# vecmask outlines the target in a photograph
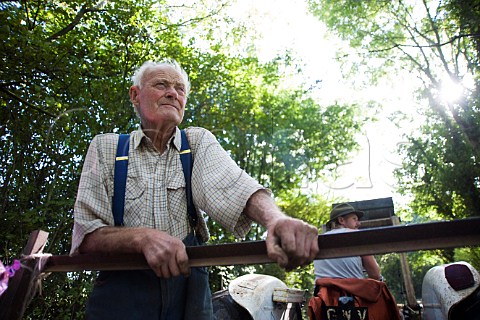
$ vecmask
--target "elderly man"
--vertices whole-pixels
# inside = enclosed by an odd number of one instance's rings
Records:
[[[190,268],[185,247],[207,241],[209,236],[205,221],[200,218],[196,224],[190,224],[187,211],[186,183],[179,155],[182,143],[181,132],[178,126],[182,122],[190,86],[187,74],[174,59],[158,63],[146,62],[135,72],[130,90],[130,98],[140,119],[140,128],[130,134],[124,210],[124,226],[115,226],[112,211],[116,147],[119,139],[117,134],[104,134],[96,136],[92,141],[85,160],[75,206],[71,254],[82,253],[142,253],[152,270],[117,271],[101,272],[87,304],[87,319],[212,319],[208,273],[202,268]],[[303,221],[286,216],[276,205],[269,192],[237,166],[209,131],[203,128],[189,127],[185,132],[194,159],[191,180],[193,202],[198,216],[206,214],[238,237],[245,236],[253,220],[267,228],[267,254],[281,266],[290,269],[310,263],[318,252],[317,229]]]

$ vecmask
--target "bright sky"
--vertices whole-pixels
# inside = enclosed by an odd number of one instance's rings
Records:
[[[349,102],[353,99],[360,102],[374,99],[385,102],[385,109],[379,116],[379,122],[367,125],[358,139],[362,150],[351,155],[351,161],[338,169],[343,174],[341,179],[312,187],[320,193],[329,196],[340,196],[349,201],[354,201],[385,197],[399,198],[393,192],[394,179],[392,171],[400,165],[400,158],[396,151],[397,144],[403,143],[402,134],[387,118],[394,110],[408,106],[414,107],[410,94],[403,84],[412,81],[398,81],[394,85],[385,83],[376,88],[371,88],[360,91],[354,90],[342,76],[339,65],[334,58],[337,49],[346,45],[332,36],[326,37],[326,28],[314,16],[308,15],[305,0],[240,0],[230,11],[237,17],[245,19],[255,17],[256,33],[260,38],[256,44],[261,59],[269,60],[277,54],[289,49],[294,51],[307,64],[301,79],[314,84],[316,80],[322,80],[316,96],[320,103]]]
[[[354,101],[366,106],[367,102],[372,99],[380,102],[384,107],[382,113],[378,115],[379,121],[366,126],[358,139],[362,149],[357,153],[352,153],[350,162],[339,168],[343,175],[341,179],[312,187],[320,193],[327,196],[343,196],[348,201],[364,200],[392,196],[396,203],[399,197],[392,192],[394,181],[392,171],[400,165],[400,158],[396,151],[397,144],[403,143],[402,134],[408,130],[406,126],[399,131],[388,118],[394,112],[399,110],[415,112],[411,89],[406,86],[414,84],[410,75],[395,75],[395,82],[384,82],[375,88],[361,89],[354,89],[342,75],[339,64],[334,59],[337,49],[348,47],[333,36],[328,37],[324,26],[315,18],[307,13],[305,0],[238,0],[226,11],[228,15],[252,29],[259,58],[265,61],[272,59],[277,54],[282,54],[289,50],[296,56],[302,59],[306,65],[301,78],[297,78],[298,83],[305,82],[313,86],[317,79],[321,81],[315,96],[319,103],[324,105],[336,102],[345,103]],[[198,9],[200,2],[213,3],[208,0],[191,0]],[[221,30],[217,30],[218,36],[223,38]],[[184,19],[186,11],[181,11]]]

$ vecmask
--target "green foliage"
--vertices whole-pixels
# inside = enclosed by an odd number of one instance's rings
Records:
[[[465,248],[459,248],[455,249],[455,253],[454,254],[455,256],[454,261],[465,261],[471,264],[476,270],[480,270],[480,248],[476,247],[467,247]]]
[[[408,265],[414,288],[415,295],[417,299],[421,299],[423,278],[428,270],[433,267],[447,262],[438,251],[430,251],[428,252],[411,252],[406,254]],[[381,267],[382,273],[389,289],[397,303],[406,303],[406,295],[403,275],[401,267],[400,258],[398,254],[393,253],[375,257]]]
[[[399,178],[404,177],[401,181],[399,189],[403,192],[412,192],[416,195],[411,204],[412,210],[426,218],[433,219],[448,219],[463,218],[478,215],[478,206],[480,199],[479,190],[477,186],[477,180],[480,173],[477,163],[472,155],[473,151],[471,145],[460,139],[461,133],[456,130],[448,130],[441,124],[425,124],[424,132],[433,132],[428,136],[415,137],[410,138],[409,144],[405,145],[405,156],[406,160],[402,168],[396,173]]]
[[[90,292],[93,287],[94,279],[97,273],[85,272],[78,272],[65,274],[61,273],[55,273],[48,276],[42,283],[41,294],[36,295],[25,312],[25,319],[84,319],[84,309]]]
[[[399,42],[406,38],[401,27],[412,8],[405,3],[399,3],[384,1],[375,1],[361,2],[354,0],[333,1],[327,0],[309,0],[309,5],[310,11],[326,24],[332,30],[333,30],[342,38],[349,41],[351,46],[354,47],[392,43],[392,40]],[[395,19],[388,19],[394,17]]]
[[[345,0],[340,1],[322,0],[307,0],[311,13],[325,23],[331,32],[349,44],[351,48],[360,49],[355,53],[358,57],[353,56],[352,54],[341,51],[337,53],[338,60],[344,64],[342,69],[347,75],[354,77],[360,74],[368,77],[372,83],[376,83],[390,72],[395,73],[398,66],[398,62],[404,58],[394,50],[407,39],[404,28],[405,22],[409,21],[412,8],[404,2],[386,1],[367,1]]]

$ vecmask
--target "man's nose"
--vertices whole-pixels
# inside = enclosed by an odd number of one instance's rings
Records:
[[[166,96],[168,97],[177,98],[178,94],[176,90],[173,86],[170,86],[166,88]]]

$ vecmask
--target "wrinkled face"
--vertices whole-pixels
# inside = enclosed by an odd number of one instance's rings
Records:
[[[180,73],[170,66],[161,66],[148,70],[144,74],[140,86],[132,86],[130,89],[130,98],[136,109],[144,129],[154,129],[163,126],[178,126],[183,119],[186,101],[185,83]]]
[[[346,228],[354,229],[358,229],[360,227],[360,223],[358,217],[355,213],[352,213],[345,216],[341,217],[338,218],[339,225],[340,224]]]

